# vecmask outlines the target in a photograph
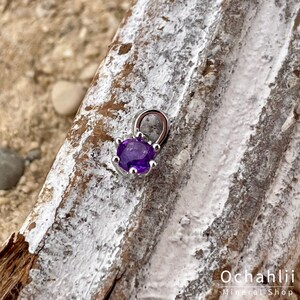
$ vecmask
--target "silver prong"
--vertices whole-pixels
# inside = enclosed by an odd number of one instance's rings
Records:
[[[112,162],[114,166],[116,171],[121,175],[126,176],[128,174],[124,169],[119,166],[120,158],[117,156],[113,156],[112,161]]]
[[[119,163],[120,159],[118,156],[113,156],[112,161],[115,165],[116,164]]]
[[[161,148],[159,144],[153,144],[153,147],[156,152],[159,152]]]
[[[150,169],[155,168],[157,166],[157,162],[153,160],[150,160],[149,165],[150,163]]]
[[[135,136],[138,138],[143,138],[144,136],[144,134],[140,131],[138,131]]]
[[[122,139],[120,138],[116,138],[115,141],[116,146],[118,146],[122,141]]]
[[[150,174],[153,169],[157,166],[157,164],[154,160],[150,160],[149,162],[150,166],[149,170],[144,174],[142,175],[146,176]]]
[[[136,168],[132,167],[129,169],[129,174],[136,175],[138,173]]]

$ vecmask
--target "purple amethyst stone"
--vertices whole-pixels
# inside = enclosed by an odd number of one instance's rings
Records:
[[[117,149],[117,156],[120,158],[119,165],[121,168],[128,172],[131,167],[134,167],[137,171],[138,174],[143,174],[148,172],[150,168],[150,161],[154,159],[156,153],[154,149],[151,145],[141,138],[129,138],[120,143]]]

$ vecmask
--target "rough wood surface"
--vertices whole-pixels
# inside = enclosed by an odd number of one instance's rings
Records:
[[[36,255],[29,253],[28,248],[28,244],[25,240],[24,235],[18,234],[15,238],[15,234],[12,234],[5,246],[0,249],[0,272],[1,276],[0,285],[0,299],[2,300],[13,299],[17,298],[20,290],[27,284],[29,279],[28,274],[34,263]]]
[[[254,273],[283,268],[290,270],[295,267],[299,256],[300,166],[299,88],[300,84],[299,21],[299,1],[257,1],[219,0],[167,1],[137,0],[122,24],[98,72],[40,194],[37,204],[21,230],[29,244],[29,252],[37,254],[36,262],[30,273],[31,282],[21,291],[20,299],[65,299],[219,299],[222,288],[219,277],[222,270],[242,270],[247,268]],[[133,180],[118,176],[109,161],[115,150],[112,139],[131,132],[132,119],[138,110],[155,107],[169,114],[172,124],[170,137],[158,160],[159,167],[147,179]]]

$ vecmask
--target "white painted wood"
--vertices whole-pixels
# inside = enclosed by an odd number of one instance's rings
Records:
[[[250,137],[255,134],[255,126],[258,122],[262,109],[266,104],[272,90],[270,84],[274,82],[286,58],[289,45],[293,31],[294,20],[291,18],[285,22],[280,21],[285,8],[277,6],[275,2],[265,1],[256,9],[250,9],[247,14],[240,42],[235,50],[235,54],[240,53],[233,68],[234,72],[228,79],[226,90],[223,95],[222,104],[211,120],[211,124],[202,143],[200,151],[195,160],[191,172],[189,180],[181,192],[173,214],[168,223],[150,260],[144,268],[143,282],[137,294],[137,299],[174,299],[180,290],[184,291],[184,287],[192,280],[197,278],[197,272],[206,268],[205,262],[201,265],[194,254],[201,248],[205,252],[209,252],[210,243],[207,242],[207,237],[201,234],[212,224],[215,219],[224,213],[224,209],[232,209],[232,207],[226,208],[226,203],[232,183],[232,177],[241,167],[240,162],[247,148]],[[297,197],[293,198],[294,208],[289,211],[298,218],[300,210],[300,202],[298,198],[300,193],[296,192]],[[251,265],[249,261],[244,262],[243,267],[251,271],[258,258],[252,254],[248,255],[249,247],[245,251],[245,255],[254,260]],[[258,248],[262,242],[262,232],[272,216],[266,221],[262,222],[260,230],[252,233],[257,235]],[[287,250],[283,247],[274,249],[273,257],[282,256]],[[293,220],[290,227],[284,229],[288,238],[297,223],[297,220]],[[226,72],[230,73],[232,57],[229,57]],[[291,151],[299,150],[299,145],[293,145]],[[200,295],[202,300],[207,291],[203,291]],[[283,178],[278,187],[283,188]],[[269,198],[275,201],[273,192]],[[182,220],[189,221],[182,224]],[[286,218],[292,220],[290,216]]]

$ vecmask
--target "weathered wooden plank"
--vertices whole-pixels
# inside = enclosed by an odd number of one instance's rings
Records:
[[[0,295],[1,299],[13,299],[18,298],[17,297],[21,288],[28,283],[28,274],[34,263],[35,259],[35,255],[28,252],[28,244],[25,240],[23,235],[19,234],[15,237],[14,233],[8,240],[6,245],[0,249],[0,262],[1,260],[0,269],[1,278],[0,283]]]
[[[275,272],[285,268],[290,271],[294,269],[299,255],[299,186],[297,182],[299,175],[299,127],[294,115],[298,104],[299,81],[297,73],[299,56],[298,43],[298,4],[291,2],[282,6],[269,2],[256,3],[232,1],[225,14],[219,28],[219,33],[211,47],[221,47],[220,51],[210,58],[215,62],[222,62],[223,66],[216,72],[219,77],[219,82],[212,94],[205,95],[212,101],[215,97],[220,96],[220,107],[214,115],[205,137],[199,144],[199,153],[193,164],[189,181],[183,190],[176,204],[175,211],[161,237],[153,256],[137,280],[141,283],[137,294],[139,299],[171,299],[177,296],[178,299],[197,299],[194,297],[217,299],[222,292],[224,286],[220,279],[221,270],[230,270],[234,273],[247,269],[249,272],[266,274],[268,269]],[[232,16],[236,17],[237,23],[233,23]],[[232,49],[226,54],[226,48]],[[200,90],[206,84],[200,85]]]
[[[275,1],[171,1],[137,0],[128,14],[114,40],[107,56],[99,70],[40,194],[37,204],[21,230],[28,242],[29,252],[36,255],[36,262],[30,273],[31,282],[21,291],[20,299],[136,299],[218,299],[223,287],[219,277],[222,270],[240,271],[247,268],[254,273],[282,268],[293,269],[299,256],[299,208],[299,132],[297,107],[299,94],[299,3],[295,0],[285,2]],[[148,178],[132,180],[118,176],[109,160],[114,153],[113,138],[130,134],[133,116],[141,109],[153,107],[165,111],[173,122],[169,139],[158,160],[159,166]]]

